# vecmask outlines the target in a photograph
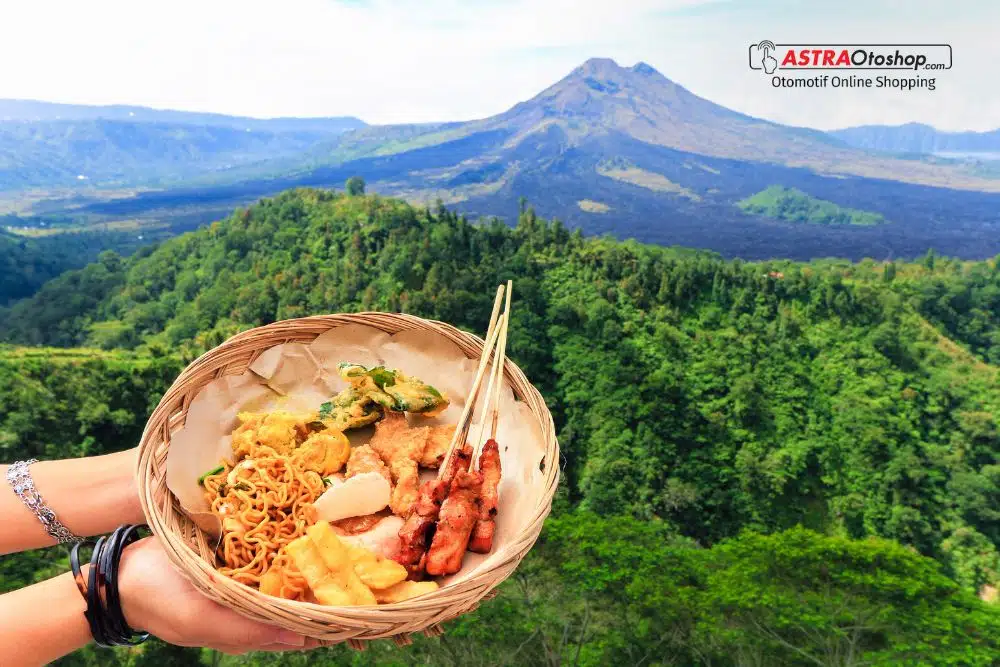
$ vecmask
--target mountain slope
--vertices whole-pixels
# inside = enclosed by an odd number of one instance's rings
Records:
[[[608,135],[622,136],[656,146],[705,156],[806,168],[821,174],[879,178],[925,185],[1000,192],[1000,180],[979,178],[958,168],[870,155],[820,131],[786,126],[740,114],[691,93],[643,62],[627,69],[609,59],[595,58],[587,61],[557,83],[531,98],[494,117],[445,127],[428,126],[416,134],[412,125],[398,130],[411,135],[403,139],[392,136],[392,128],[372,128],[356,132],[336,143],[350,148],[339,153],[337,144],[331,148],[331,158],[338,159],[399,153],[431,145],[441,145],[482,132],[501,132],[505,138],[477,157],[473,164],[501,160],[510,150],[556,129],[563,133],[562,145],[569,147]]]
[[[927,125],[916,123],[910,123],[897,126],[872,125],[852,127],[829,132],[831,136],[857,148],[894,153],[919,154],[950,153],[994,153],[1000,155],[1000,129],[987,132],[944,132]]]

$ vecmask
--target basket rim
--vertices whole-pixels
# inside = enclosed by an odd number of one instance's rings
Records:
[[[247,366],[265,350],[282,343],[311,341],[325,331],[348,324],[365,324],[390,334],[412,329],[432,330],[458,345],[469,358],[477,358],[484,345],[483,338],[441,321],[403,313],[366,311],[290,318],[239,332],[191,361],[168,388],[147,421],[140,443],[135,472],[142,509],[152,533],[164,548],[173,566],[202,592],[246,617],[300,631],[309,626],[306,633],[332,642],[355,638],[374,639],[423,630],[437,630],[441,622],[470,611],[511,573],[538,539],[544,520],[549,515],[560,477],[560,452],[552,416],[541,394],[508,356],[504,362],[504,377],[518,400],[527,404],[538,420],[544,443],[542,491],[521,530],[489,555],[490,566],[470,576],[412,600],[366,607],[335,607],[272,597],[225,577],[201,557],[190,542],[205,542],[203,531],[191,525],[186,535],[170,526],[168,518],[184,515],[175,497],[165,486],[165,463],[169,437],[184,424],[191,400],[213,379],[247,372]],[[410,617],[399,632],[371,626],[388,617]],[[154,479],[154,466],[160,471],[160,479]],[[250,354],[240,350],[250,347]]]

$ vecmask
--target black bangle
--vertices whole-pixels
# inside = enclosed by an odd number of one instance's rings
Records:
[[[84,590],[79,558],[80,544],[75,545],[69,556],[75,580],[87,603],[85,614],[92,635],[97,645],[104,647],[139,645],[149,637],[148,633],[132,629],[125,620],[118,589],[118,576],[120,560],[123,550],[138,539],[141,525],[122,525],[109,536],[102,537],[94,544],[87,584]]]

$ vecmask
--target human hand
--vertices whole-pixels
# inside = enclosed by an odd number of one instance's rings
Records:
[[[122,608],[126,621],[133,629],[146,631],[166,642],[182,646],[211,648],[230,654],[239,654],[251,651],[282,651],[311,649],[318,646],[318,641],[292,632],[250,620],[214,602],[197,590],[174,568],[155,538],[150,537],[138,541],[123,551],[119,572],[119,586]]]

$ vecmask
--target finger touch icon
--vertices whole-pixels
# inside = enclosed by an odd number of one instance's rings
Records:
[[[777,60],[773,55],[776,51],[776,47],[774,43],[768,40],[762,40],[758,44],[749,46],[750,69],[759,70],[763,69],[767,75],[773,74],[777,68],[778,64]]]

